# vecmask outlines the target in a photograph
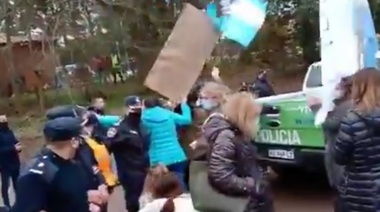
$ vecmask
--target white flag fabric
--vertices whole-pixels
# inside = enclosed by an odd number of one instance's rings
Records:
[[[334,97],[333,94],[335,89],[341,78],[352,75],[360,69],[366,67],[376,67],[376,60],[377,42],[372,18],[367,0],[320,0],[320,32],[321,54],[322,73],[323,95],[320,96],[322,100],[322,104],[321,108],[316,115],[315,124],[319,125],[324,122],[328,112],[332,110],[334,106],[333,101]]]

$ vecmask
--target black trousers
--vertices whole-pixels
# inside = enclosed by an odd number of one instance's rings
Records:
[[[15,190],[16,188],[17,190],[17,180],[19,176],[19,169],[2,169],[0,170],[1,178],[1,193],[3,200],[5,206],[10,207],[10,201],[8,192],[10,185],[10,181],[11,179]]]
[[[188,160],[186,162],[186,166],[184,174],[184,178],[185,184],[187,188],[188,192],[190,188],[189,186],[190,170],[190,162],[192,161]]]
[[[119,179],[120,183],[123,188],[124,192],[124,197],[126,204],[126,208],[128,212],[138,212],[139,210],[139,198],[142,192],[144,184],[146,174],[144,173],[128,173],[120,174],[119,172]]]

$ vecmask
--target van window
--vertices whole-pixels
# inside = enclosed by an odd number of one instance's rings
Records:
[[[322,82],[321,67],[320,65],[312,65],[310,72],[308,76],[308,78],[306,82],[306,88],[313,88],[322,86]]]

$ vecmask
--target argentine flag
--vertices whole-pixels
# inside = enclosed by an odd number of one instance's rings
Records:
[[[357,18],[356,26],[357,30],[360,34],[359,38],[363,40],[361,40],[362,45],[360,50],[362,55],[362,68],[373,67],[377,67],[377,63],[376,54],[378,50],[378,42],[375,29],[372,15],[370,9],[369,4],[367,0],[356,0],[356,4],[355,11]]]
[[[222,10],[223,15],[220,17],[217,16],[217,5],[214,3],[209,4],[206,9],[206,13],[211,19],[214,24],[221,33],[222,38],[226,38],[234,41],[240,44],[246,48],[252,41],[261,27],[264,21],[266,16],[267,4],[267,0],[221,0],[220,3]]]
[[[377,67],[376,54],[378,50],[378,45],[373,20],[368,2],[368,0],[320,0],[320,28],[322,79],[323,89],[320,96],[322,103],[321,109],[317,113],[315,119],[315,125],[321,125],[325,120],[329,111],[331,111],[334,107],[333,101],[335,97],[333,95],[336,85],[340,82],[341,78],[354,74],[362,68],[373,67]]]

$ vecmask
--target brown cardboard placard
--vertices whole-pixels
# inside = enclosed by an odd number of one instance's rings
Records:
[[[176,101],[186,97],[201,72],[206,59],[209,58],[214,48],[219,37],[219,33],[218,33],[205,13],[199,10],[190,4],[186,4],[170,35],[158,56],[144,83],[144,85],[170,99]]]

